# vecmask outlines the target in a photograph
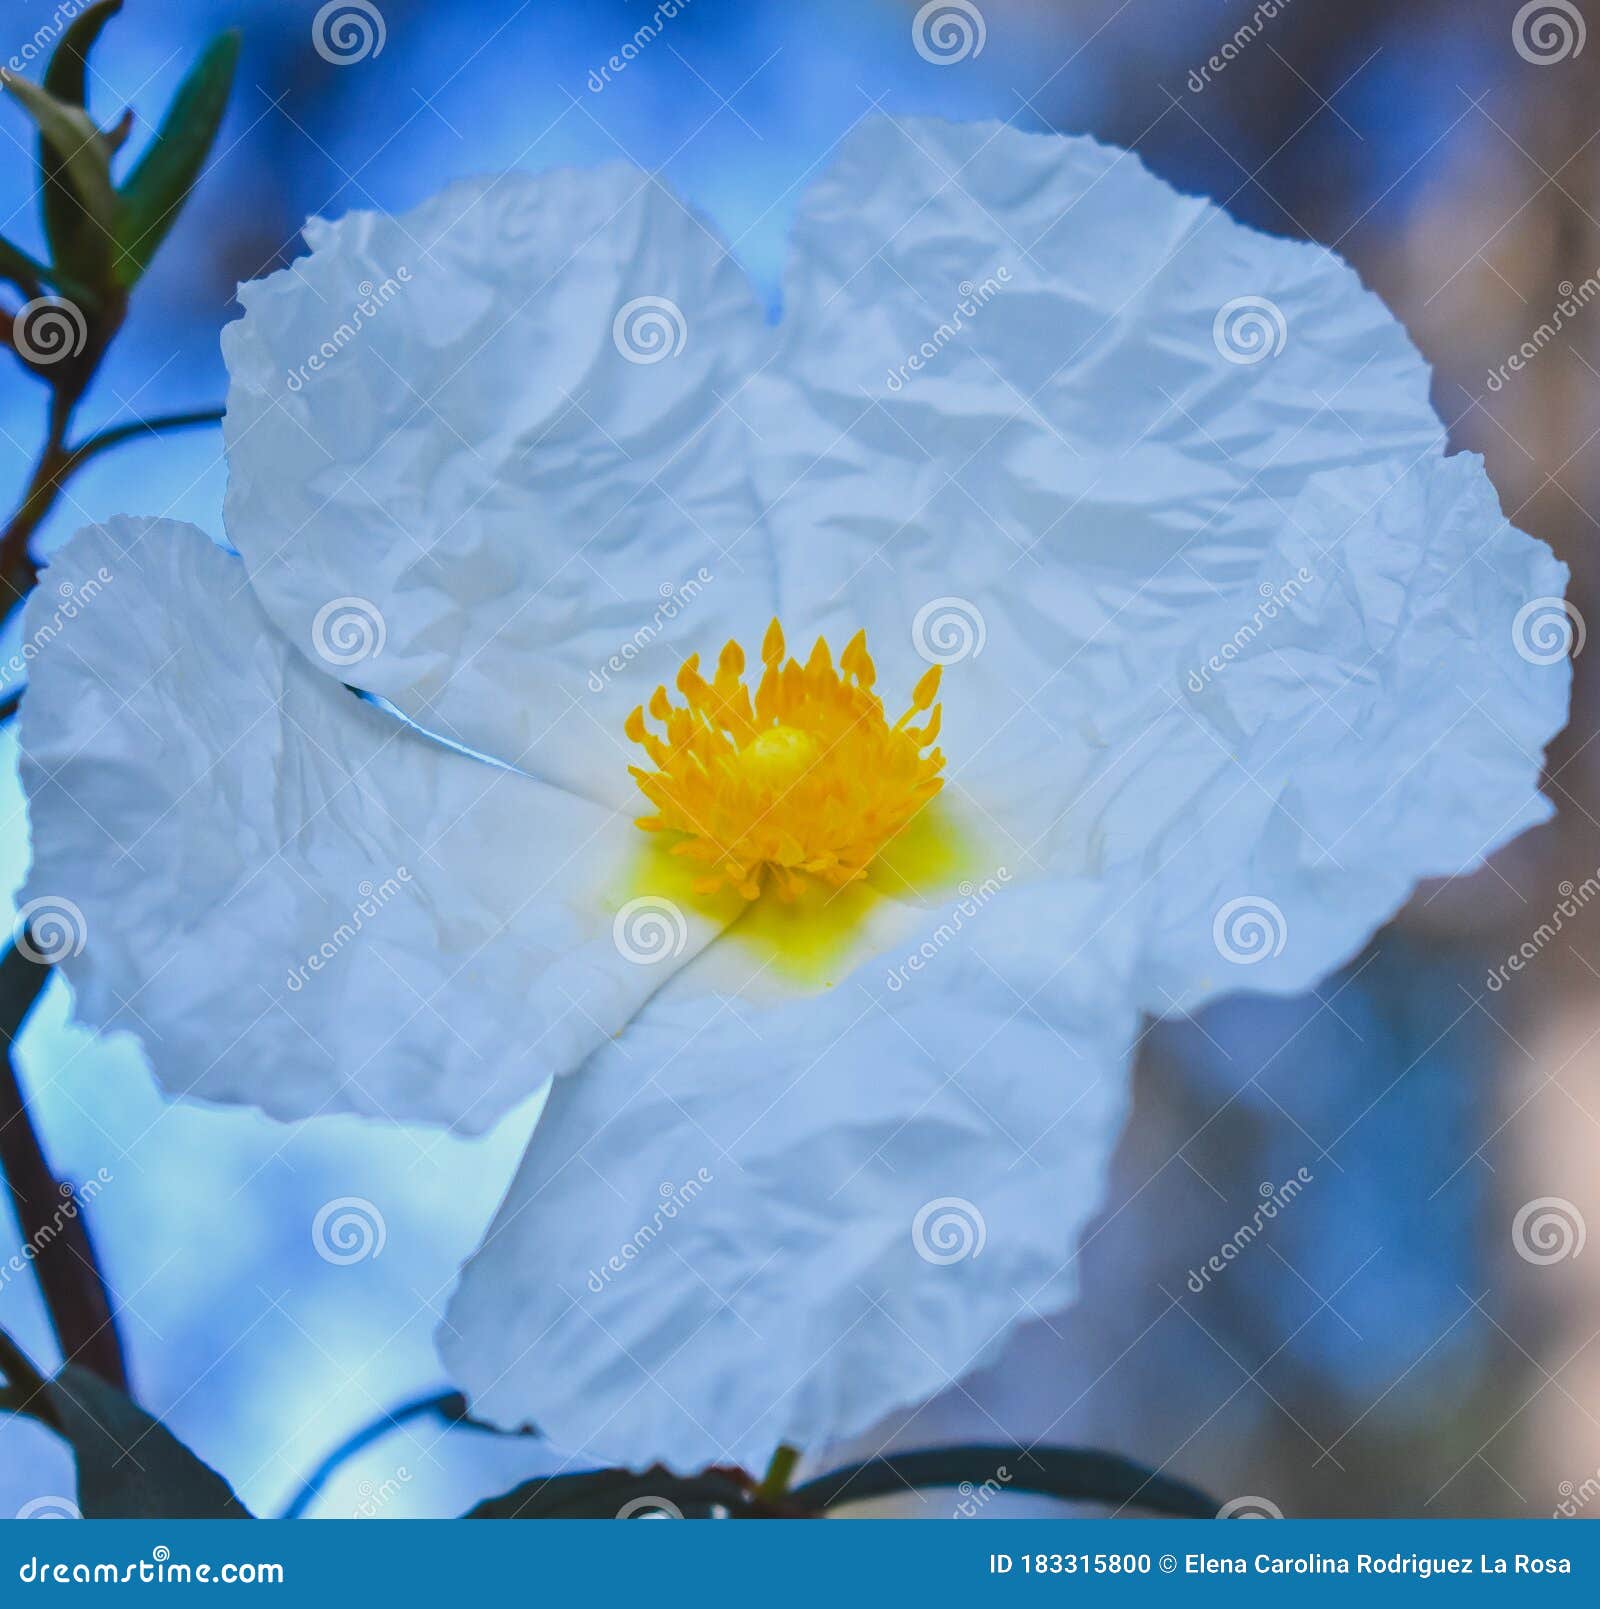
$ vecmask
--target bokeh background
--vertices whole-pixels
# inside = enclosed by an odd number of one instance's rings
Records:
[[[1488,378],[1600,265],[1600,28],[1600,0],[1552,0],[1519,27],[1515,0],[978,0],[984,48],[938,63],[913,48],[914,5],[890,0],[682,0],[645,50],[596,90],[591,76],[655,14],[654,0],[380,0],[384,48],[338,65],[312,48],[317,0],[131,0],[98,49],[92,101],[103,122],[131,104],[142,140],[204,39],[225,25],[244,31],[243,65],[214,168],[148,278],[83,420],[90,425],[221,401],[218,337],[237,283],[290,261],[306,215],[408,207],[462,174],[626,158],[664,173],[712,219],[775,305],[786,230],[800,190],[850,125],[877,108],[1085,132],[1136,149],[1154,171],[1264,229],[1332,245],[1384,297],[1434,366],[1434,400],[1457,449],[1483,453],[1508,515],[1572,564],[1576,607],[1593,621],[1600,472],[1600,300],[1498,388]],[[999,1366],[887,1429],[905,1445],[955,1438],[1094,1443],[1289,1514],[1600,1515],[1600,1245],[1574,1253],[1600,1214],[1600,899],[1501,990],[1486,979],[1600,864],[1600,768],[1592,658],[1579,653],[1573,724],[1551,753],[1548,786],[1560,813],[1473,878],[1425,889],[1359,960],[1304,1000],[1237,999],[1147,1033],[1113,1191],[1087,1242],[1082,1304],[1025,1330]],[[483,1142],[335,1120],[299,1127],[159,1100],[132,1038],[94,1039],[71,1026],[68,992],[56,982],[17,1050],[23,1076],[58,1170],[109,1179],[91,1207],[143,1401],[230,1478],[256,1513],[277,1512],[327,1451],[355,1429],[442,1384],[430,1341],[459,1263],[492,1212],[536,1115],[523,1111]],[[418,1421],[391,1427],[330,1480],[313,1514],[446,1515],[561,1460],[537,1443]],[[40,546],[115,512],[174,514],[220,534],[225,468],[216,431],[144,441],[102,459],[73,483]],[[0,1517],[72,1486],[68,1459],[44,1433],[0,1423]],[[342,1267],[317,1256],[310,1225],[325,1202],[348,1195],[378,1204],[387,1230],[381,1256]],[[0,496],[11,505],[40,436],[43,388],[0,373]],[[37,250],[27,125],[0,106],[0,230]],[[0,734],[0,890],[21,882],[29,846],[11,731]],[[1189,1276],[1300,1169],[1311,1180],[1244,1255],[1198,1289]],[[1525,1203],[1549,1196],[1568,1208],[1566,1254],[1546,1263],[1519,1255],[1512,1226]],[[45,1361],[49,1334],[29,1278],[0,1282],[0,1323]],[[61,24],[55,0],[10,0],[0,27],[0,61]],[[17,1226],[0,1203],[0,1264],[18,1248]],[[1219,72],[1204,67],[1243,28],[1248,41]]]

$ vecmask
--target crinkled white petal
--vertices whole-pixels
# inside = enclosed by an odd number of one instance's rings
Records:
[[[268,612],[320,670],[383,695],[428,729],[614,804],[633,799],[621,719],[689,653],[739,635],[757,641],[776,604],[738,395],[770,340],[745,276],[707,225],[650,175],[616,164],[460,183],[401,218],[362,212],[306,225],[311,255],[238,293],[247,315],[223,332],[229,385],[227,529]]]
[[[1564,671],[1530,678],[1514,662],[1502,614],[1563,583],[1541,546],[1506,529],[1477,465],[1448,468],[1424,362],[1380,300],[1325,248],[1262,235],[1152,176],[1130,152],[993,125],[871,119],[855,130],[801,204],[779,335],[767,337],[737,267],[658,183],[621,168],[457,188],[400,221],[361,215],[312,229],[312,256],[244,293],[248,316],[230,331],[231,530],[270,609],[304,646],[330,594],[370,598],[389,629],[383,652],[355,667],[323,666],[385,692],[429,724],[619,805],[632,803],[619,721],[690,650],[710,656],[730,634],[752,647],[774,606],[800,649],[823,631],[838,645],[864,624],[891,704],[932,660],[942,661],[947,797],[989,862],[1032,876],[1100,876],[1123,887],[1119,920],[1150,927],[1140,1003],[1165,1012],[1237,984],[1295,988],[1332,967],[1431,870],[1463,868],[1545,812],[1536,790],[1542,747],[1563,719]],[[1430,563],[1397,572],[1392,658],[1490,678],[1470,720],[1420,690],[1432,798],[1450,797],[1449,856],[1426,801],[1393,831],[1398,725],[1380,719],[1331,766],[1318,720],[1281,721],[1251,767],[1236,752],[1223,695],[1197,699],[1186,680],[1255,621],[1309,487],[1331,475],[1395,500],[1369,519],[1404,545],[1440,497],[1461,511],[1435,538]],[[353,286],[414,259],[416,278],[290,391],[286,379]],[[684,347],[658,363],[628,363],[612,336],[617,310],[653,287],[675,298]],[[1213,928],[1254,907],[1327,906],[1253,971],[1219,953]],[[1348,632],[1298,646],[1323,697],[1362,666]],[[1327,575],[1375,562],[1357,529],[1322,534]],[[659,588],[696,574],[701,557],[717,579],[661,617]],[[1433,608],[1465,611],[1449,638],[1424,629]],[[1290,789],[1318,795],[1316,810],[1290,808]]]
[[[651,1002],[621,1042],[557,1085],[504,1205],[465,1275],[439,1334],[444,1360],[482,1415],[507,1425],[533,1421],[570,1460],[695,1469],[729,1460],[758,1470],[784,1440],[812,1449],[863,1430],[894,1406],[925,1398],[992,1357],[1015,1323],[1072,1299],[1078,1237],[1096,1207],[1127,1101],[1126,1066],[1134,1020],[1114,946],[1083,944],[1103,916],[1086,886],[1040,884],[1000,894],[956,935],[931,920],[921,937],[924,965],[892,987],[881,970],[866,967],[826,996],[763,1013],[693,988],[692,967]]]
[[[1107,820],[1128,821],[1147,898],[1146,972],[1156,999],[1187,1006],[1239,985],[1285,992],[1306,988],[1351,954],[1403,903],[1418,879],[1469,872],[1500,845],[1554,813],[1538,786],[1541,752],[1567,718],[1573,624],[1563,605],[1568,568],[1505,521],[1478,456],[1421,459],[1395,476],[1384,466],[1313,477],[1290,508],[1261,565],[1252,608],[1198,632],[1176,707],[1155,720],[1150,763],[1117,778],[1102,797]],[[1168,778],[1186,764],[1194,781],[1180,795]]]
[[[637,911],[620,926],[608,880],[631,852],[638,832],[616,812],[433,742],[312,670],[260,612],[240,564],[192,527],[169,521],[122,520],[79,533],[56,556],[29,605],[25,631],[45,646],[34,663],[22,719],[23,777],[30,799],[34,860],[21,900],[37,925],[39,952],[59,956],[86,1024],[136,1032],[161,1083],[172,1093],[254,1105],[285,1119],[343,1110],[480,1129],[622,1029],[643,999],[711,938],[705,924],[681,912]]]
[[[1543,546],[1506,526],[1478,460],[1444,457],[1445,433],[1428,400],[1428,370],[1397,321],[1332,252],[1248,230],[1206,200],[1179,195],[1126,151],[987,124],[870,121],[858,128],[802,204],[788,279],[781,355],[750,387],[766,451],[760,462],[786,614],[843,634],[864,623],[887,684],[941,657],[948,798],[974,812],[1012,867],[1113,879],[1129,891],[1120,917],[1148,928],[1139,1000],[1162,1013],[1232,987],[1300,988],[1339,964],[1425,875],[1463,870],[1549,812],[1537,789],[1543,749],[1565,719],[1567,671],[1521,659],[1510,626],[1523,604],[1564,591],[1565,573]],[[1306,561],[1319,583],[1279,610],[1267,604]],[[1231,661],[1200,699],[1188,681],[1224,650]],[[1264,911],[1265,950],[1238,959],[1216,923],[1254,944]],[[1255,670],[1231,662],[1240,634],[1252,637]],[[1234,702],[1255,703],[1248,720],[1256,740],[1243,744]]]

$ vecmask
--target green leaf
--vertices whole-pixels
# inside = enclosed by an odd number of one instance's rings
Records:
[[[86,215],[85,208],[66,177],[63,156],[49,140],[41,137],[39,156],[41,172],[41,204],[46,240],[54,259],[68,276],[87,285],[100,286],[109,272],[111,243],[111,211],[99,220]],[[43,75],[43,91],[66,107],[86,108],[88,55],[108,21],[121,9],[122,0],[100,0],[77,16],[62,37]],[[112,152],[106,149],[107,164]]]
[[[70,1364],[47,1387],[58,1430],[74,1451],[78,1473],[78,1506],[86,1518],[213,1518],[246,1519],[253,1517],[236,1498],[225,1480],[182,1444],[165,1427],[92,1372]]]
[[[179,214],[213,146],[228,101],[241,42],[237,31],[228,31],[211,42],[182,83],[156,135],[121,188],[114,273],[120,286],[129,287],[142,275]]]
[[[692,1477],[679,1477],[658,1466],[642,1473],[616,1469],[530,1480],[499,1497],[482,1502],[465,1515],[466,1519],[626,1518],[647,1514],[677,1514],[685,1518],[709,1518],[714,1506],[726,1507],[735,1516],[749,1512],[749,1497],[740,1482],[714,1469]]]
[[[123,0],[98,0],[77,16],[63,35],[46,69],[43,79],[43,88],[58,101],[77,107],[87,106],[87,66],[89,53],[107,23],[120,11]]]
[[[110,174],[110,149],[84,108],[60,100],[26,79],[0,68],[0,83],[22,105],[39,129],[43,211],[47,236],[57,268],[77,283],[96,289],[107,285],[117,201]]]
[[[851,1465],[791,1490],[790,1499],[812,1510],[930,1487],[955,1487],[981,1491],[1027,1491],[1070,1501],[1129,1506],[1160,1514],[1199,1519],[1215,1519],[1220,1505],[1195,1488],[1117,1455],[1088,1449],[975,1445],[895,1454]]]

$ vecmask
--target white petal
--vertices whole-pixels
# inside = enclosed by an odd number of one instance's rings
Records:
[[[139,1034],[155,1072],[170,1092],[255,1105],[280,1118],[344,1110],[479,1129],[623,1028],[641,1001],[711,936],[702,923],[665,911],[658,929],[614,940],[615,881],[639,834],[627,820],[602,807],[435,743],[314,672],[262,615],[238,562],[188,525],[123,519],[79,534],[57,556],[27,610],[28,640],[47,642],[33,668],[23,716],[23,776],[29,795],[35,859],[23,896],[46,945],[58,945],[84,1022]],[[632,961],[654,942],[664,946],[662,965]]]
[[[1235,986],[1289,993],[1307,987],[1349,956],[1402,904],[1418,879],[1469,872],[1502,844],[1554,813],[1538,787],[1543,749],[1567,720],[1573,623],[1562,606],[1568,568],[1505,521],[1478,457],[1423,460],[1396,478],[1378,468],[1314,477],[1291,508],[1262,565],[1254,605],[1197,637],[1177,709],[1157,722],[1149,748],[1161,761],[1119,778],[1106,818],[1137,816],[1147,847],[1140,866],[1152,920],[1147,947],[1147,994],[1188,1007]],[[1180,792],[1171,779],[1188,763],[1190,785]]]
[[[623,165],[460,183],[402,218],[362,212],[306,226],[311,255],[239,292],[247,315],[223,333],[229,371],[227,528],[269,613],[320,670],[382,694],[426,728],[614,804],[633,800],[620,721],[690,651],[758,637],[774,610],[771,565],[760,539],[738,392],[769,339],[747,279],[706,225],[653,178]],[[369,638],[330,636],[352,612],[370,618]]]
[[[1444,457],[1445,432],[1428,402],[1428,369],[1386,307],[1328,250],[1261,234],[1151,176],[1135,156],[1083,140],[916,120],[863,124],[800,209],[779,360],[752,384],[785,613],[843,633],[865,622],[886,688],[942,656],[947,797],[985,826],[992,853],[1022,871],[1119,879],[1152,935],[1141,1003],[1164,1012],[1230,987],[1301,988],[1342,961],[1424,875],[1461,870],[1549,812],[1536,789],[1543,747],[1565,718],[1566,672],[1519,662],[1509,629],[1520,605],[1565,588],[1549,550],[1506,527],[1478,463]],[[1238,700],[1278,700],[1277,718],[1253,709],[1248,755],[1227,693],[1196,701],[1185,678],[1233,637],[1301,564],[1297,533],[1313,544],[1328,597],[1295,605],[1316,627],[1291,637],[1295,674],[1277,659],[1278,624],[1261,633],[1258,670],[1227,669]],[[1249,971],[1219,955],[1212,924],[1235,898],[1294,912],[1295,943]]]
[[[1004,893],[953,940],[928,925],[925,969],[891,988],[879,967],[864,968],[829,995],[762,1014],[733,999],[705,999],[687,974],[650,1003],[621,1042],[556,1087],[521,1169],[439,1332],[442,1354],[479,1412],[504,1425],[533,1420],[570,1459],[693,1469],[728,1460],[758,1469],[781,1440],[810,1449],[862,1430],[895,1405],[923,1399],[991,1357],[1016,1322],[1063,1306],[1075,1292],[1075,1243],[1095,1207],[1126,1104],[1126,1060],[1134,1024],[1114,951],[1080,946],[1102,914],[1085,887],[1060,884]]]

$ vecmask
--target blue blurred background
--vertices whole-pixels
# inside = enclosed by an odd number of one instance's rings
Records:
[[[1137,149],[1155,171],[1263,228],[1332,244],[1386,298],[1435,366],[1435,401],[1457,448],[1484,452],[1508,514],[1574,564],[1576,602],[1589,612],[1600,413],[1600,311],[1590,311],[1502,391],[1484,378],[1600,259],[1599,45],[1544,67],[1513,48],[1512,7],[1499,0],[1278,0],[1266,13],[1251,0],[980,0],[985,47],[960,62],[932,63],[912,47],[914,5],[888,0],[687,0],[622,71],[599,72],[655,13],[653,0],[523,4],[380,0],[384,48],[341,66],[312,48],[317,0],[131,0],[98,49],[91,100],[102,123],[131,104],[141,141],[204,40],[226,25],[245,37],[238,84],[212,171],[136,296],[131,320],[83,414],[87,426],[222,400],[218,328],[235,314],[233,286],[292,259],[306,215],[410,207],[452,178],[479,171],[629,159],[663,173],[714,220],[772,302],[797,195],[845,130],[877,107],[1081,131]],[[1081,1307],[1028,1329],[994,1371],[890,1428],[907,1444],[958,1436],[1092,1442],[1138,1456],[1226,1495],[1261,1494],[1290,1514],[1549,1514],[1600,1469],[1600,1254],[1537,1267],[1514,1255],[1510,1222],[1530,1197],[1561,1196],[1600,1228],[1597,943],[1580,924],[1504,991],[1487,992],[1484,973],[1600,861],[1592,696],[1582,658],[1574,723],[1550,761],[1559,819],[1462,884],[1426,889],[1355,965],[1301,1002],[1226,1001],[1197,1022],[1155,1025],[1141,1047],[1136,1110],[1104,1215],[1091,1233]],[[140,1398],[229,1477],[256,1512],[275,1512],[331,1445],[396,1404],[441,1385],[430,1333],[528,1135],[529,1111],[483,1142],[327,1120],[303,1128],[158,1100],[135,1042],[77,1032],[58,982],[22,1042],[21,1069],[57,1168],[78,1180],[107,1173],[91,1219],[116,1290]],[[536,1443],[421,1422],[394,1429],[339,1471],[311,1512],[446,1515],[555,1461]],[[130,445],[77,478],[39,545],[117,512],[174,514],[220,535],[225,470],[215,430]],[[47,1435],[0,1424],[0,1517],[72,1486],[68,1460]],[[388,1229],[382,1256],[343,1267],[316,1256],[310,1224],[324,1202],[348,1195],[378,1204]],[[11,506],[39,440],[45,392],[25,377],[0,373],[0,496]],[[36,250],[31,141],[20,113],[1,106],[0,231]],[[1312,1179],[1249,1253],[1195,1291],[1189,1277],[1275,1187],[1304,1169]],[[0,888],[19,884],[29,852],[10,730],[0,737]],[[0,1283],[0,1323],[45,1360],[49,1333],[28,1277]],[[0,61],[60,27],[54,0],[13,0],[0,27]],[[1246,23],[1257,37],[1196,91],[1192,75]],[[18,1247],[15,1223],[0,1210],[0,1263]]]

